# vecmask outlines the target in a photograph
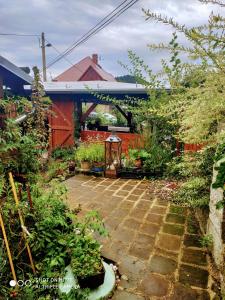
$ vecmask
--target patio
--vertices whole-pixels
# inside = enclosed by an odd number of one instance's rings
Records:
[[[197,223],[190,211],[185,208],[174,205],[168,201],[170,192],[167,186],[168,182],[162,180],[154,181],[97,178],[79,175],[66,180],[66,185],[68,189],[68,204],[72,209],[81,204],[82,209],[80,215],[90,210],[97,210],[103,218],[110,235],[107,239],[102,240],[103,245],[102,254],[106,257],[113,260],[118,264],[121,277],[118,287],[112,299],[118,300],[168,299],[172,300],[210,299],[210,283],[208,259],[206,254],[200,243]]]

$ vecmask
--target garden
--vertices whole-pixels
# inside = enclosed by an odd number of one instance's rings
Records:
[[[224,17],[218,14],[210,14],[208,23],[199,28],[188,28],[169,18],[144,10],[146,21],[157,21],[170,26],[175,30],[169,45],[148,45],[152,51],[168,50],[171,58],[162,61],[162,70],[157,74],[153,73],[150,67],[132,51],[128,52],[131,67],[125,66],[138,83],[144,84],[148,93],[148,99],[139,99],[128,97],[122,102],[127,111],[132,112],[135,127],[142,137],[142,144],[131,144],[127,153],[122,153],[121,146],[122,141],[114,133],[105,141],[96,141],[80,142],[69,148],[57,148],[50,152],[48,146],[50,131],[47,120],[51,110],[51,100],[45,96],[38,69],[34,68],[34,79],[31,100],[6,94],[0,102],[1,119],[0,138],[0,222],[1,226],[0,243],[0,299],[90,299],[91,291],[104,283],[105,263],[112,266],[117,287],[121,276],[117,271],[116,262],[110,261],[103,257],[101,242],[110,235],[104,224],[104,216],[94,209],[82,215],[80,205],[72,209],[66,203],[68,192],[65,184],[68,179],[73,180],[79,173],[83,174],[92,180],[93,176],[134,180],[144,180],[149,184],[162,182],[169,186],[171,193],[169,199],[172,206],[186,209],[198,220],[199,242],[206,251],[214,270],[211,275],[218,287],[214,291],[214,299],[224,299],[224,261],[218,263],[217,241],[212,231],[208,231],[207,222],[211,211],[222,216],[225,202],[223,196],[225,179],[224,104],[225,67],[224,54]],[[67,292],[59,287],[65,278],[69,267],[76,281]],[[99,99],[121,105],[120,100],[93,93]],[[17,115],[26,115],[22,122],[19,118],[8,118],[12,107],[16,107]],[[190,43],[189,48],[179,44],[179,33],[183,34]],[[198,145],[199,150],[194,152],[185,150],[188,143]],[[221,195],[212,208],[211,203],[214,191],[218,191]],[[202,1],[202,6],[210,2],[224,9],[224,4],[219,1]],[[224,235],[224,220],[220,218],[222,235]],[[96,122],[89,118],[89,126],[96,127]],[[184,54],[190,60],[183,59]],[[54,288],[42,288],[49,285]],[[113,297],[109,292],[108,299]],[[180,213],[172,211],[175,215]],[[110,121],[115,125],[115,120]]]

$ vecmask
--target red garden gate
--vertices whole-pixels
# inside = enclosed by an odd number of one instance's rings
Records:
[[[73,146],[74,144],[74,101],[72,100],[58,100],[58,99],[53,101],[52,108],[51,107],[52,112],[49,118],[49,124],[51,129],[50,140],[50,148],[53,149],[60,147]]]

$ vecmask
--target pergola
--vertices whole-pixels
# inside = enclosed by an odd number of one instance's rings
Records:
[[[144,86],[138,84],[104,81],[80,81],[76,82],[44,82],[43,84],[46,95],[49,96],[52,101],[52,110],[54,113],[49,118],[49,122],[51,129],[51,138],[50,143],[52,148],[59,146],[66,146],[74,144],[74,130],[75,126],[74,113],[77,112],[78,118],[78,126],[84,123],[89,114],[93,111],[98,104],[111,105],[113,104],[123,115],[127,120],[128,126],[131,126],[132,114],[124,111],[123,107],[117,104],[99,98],[96,94],[103,96],[109,96],[115,99],[124,100],[128,97],[134,97],[144,99],[148,96]],[[11,93],[12,95],[25,96],[31,96],[31,86],[33,79],[32,77],[0,55],[0,98],[2,98],[4,89]],[[83,113],[82,110],[82,103],[91,103],[91,104],[87,111]]]

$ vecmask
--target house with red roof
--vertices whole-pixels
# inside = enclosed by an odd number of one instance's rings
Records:
[[[111,81],[115,82],[116,80],[113,75],[109,73],[102,69],[98,62],[98,55],[93,53],[92,57],[88,56],[83,59],[53,79],[53,81],[61,82],[82,81]]]

